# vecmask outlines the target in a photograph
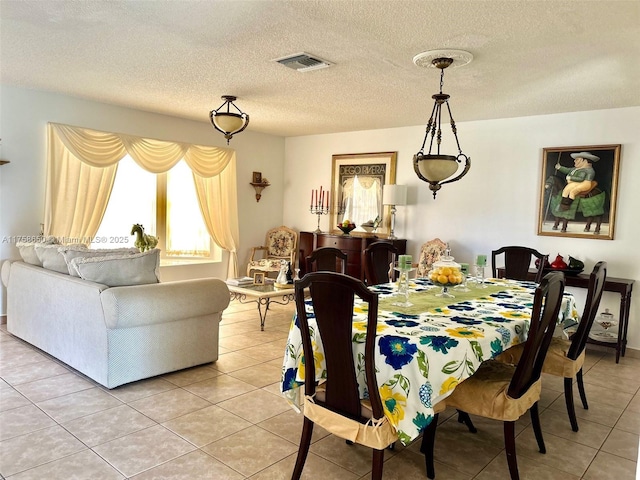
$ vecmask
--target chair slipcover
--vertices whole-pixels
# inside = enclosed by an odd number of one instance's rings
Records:
[[[476,415],[503,421],[515,421],[528,411],[531,406],[540,398],[541,388],[541,379],[534,382],[524,395],[517,399],[509,397],[507,391],[514,374],[516,366],[491,360],[482,363],[474,375],[457,385],[453,392],[446,400],[447,406],[462,410],[469,414]]]
[[[556,376],[567,378],[572,378],[576,376],[577,372],[581,370],[583,366],[585,358],[585,351],[583,350],[576,360],[572,360],[567,357],[567,354],[571,345],[571,341],[563,339],[559,337],[554,337],[551,341],[543,367],[543,372]],[[506,350],[495,359],[510,364],[518,364],[523,350],[523,343],[512,347]]]
[[[304,412],[305,416],[331,433],[352,442],[376,449],[383,449],[395,442],[398,438],[395,430],[386,416],[378,421],[371,419],[368,423],[363,424],[332,411],[315,403],[311,397],[305,395]],[[362,402],[363,410],[372,413],[365,403],[364,399]]]

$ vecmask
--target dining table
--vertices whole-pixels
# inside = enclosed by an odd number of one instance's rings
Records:
[[[501,279],[485,279],[483,283],[468,284],[465,289],[448,289],[454,298],[437,296],[443,288],[433,285],[426,277],[409,280],[408,303],[405,295],[399,296],[397,282],[368,287],[379,295],[376,347],[375,352],[376,380],[386,416],[395,428],[402,444],[407,445],[417,438],[434,417],[434,406],[452,393],[456,386],[474,373],[482,362],[491,359],[510,347],[526,341],[529,328],[536,283]],[[294,408],[300,408],[304,383],[304,359],[299,322],[294,314],[288,336],[284,357],[281,384],[281,392]],[[364,352],[368,304],[355,298],[353,313],[353,351],[361,398],[368,398],[364,376]],[[313,317],[313,303],[306,297],[305,302],[314,353],[316,377],[321,384],[327,377],[322,342]],[[565,291],[558,321],[560,328],[577,323],[579,316],[573,295]]]

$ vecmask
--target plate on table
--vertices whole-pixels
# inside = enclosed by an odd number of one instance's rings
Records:
[[[611,332],[599,331],[589,333],[589,338],[597,341],[609,343],[616,343],[618,338],[617,333]]]

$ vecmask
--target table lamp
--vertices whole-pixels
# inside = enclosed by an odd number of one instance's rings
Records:
[[[394,239],[398,238],[394,234],[395,222],[396,206],[401,205],[406,205],[407,197],[407,186],[405,185],[388,184],[383,186],[383,205],[391,205],[391,221],[389,239]]]

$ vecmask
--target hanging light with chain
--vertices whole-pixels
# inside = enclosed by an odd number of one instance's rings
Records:
[[[420,149],[413,159],[414,169],[418,177],[429,184],[429,188],[433,193],[434,200],[437,193],[444,184],[454,182],[462,178],[469,170],[471,165],[470,158],[462,152],[457,134],[457,129],[451,111],[449,103],[450,95],[443,93],[444,75],[444,70],[456,61],[463,59],[465,64],[470,62],[473,57],[469,52],[457,51],[441,51],[425,52],[414,57],[414,63],[419,66],[429,66],[440,69],[440,91],[432,96],[434,104],[426,129],[425,136]],[[458,155],[451,155],[441,154],[442,130],[442,108],[445,104],[449,116],[451,128],[455,139],[458,151]],[[459,169],[464,160],[464,167],[457,176],[451,178]],[[429,145],[428,154],[423,152],[429,139]]]

